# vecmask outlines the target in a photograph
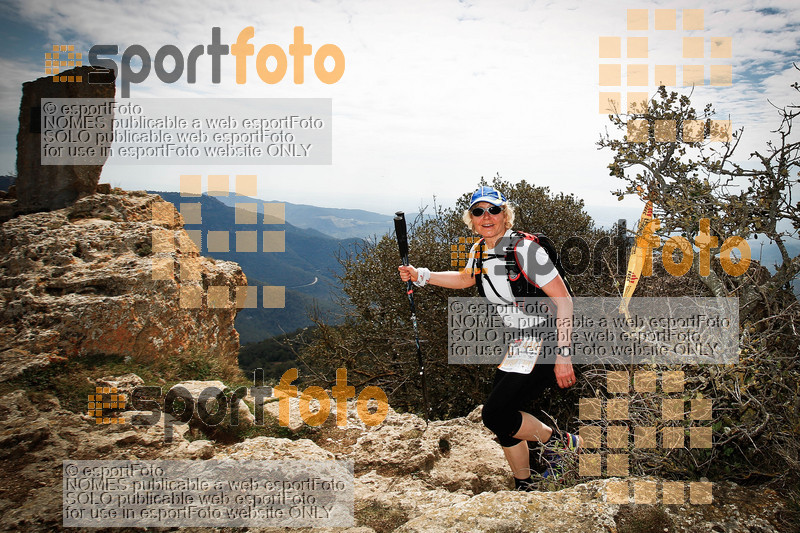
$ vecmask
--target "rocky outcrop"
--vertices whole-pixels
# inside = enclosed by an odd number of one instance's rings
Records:
[[[117,392],[126,396],[126,398],[131,398],[133,392],[136,388],[144,385],[144,380],[135,374],[131,373],[120,376],[108,376],[98,379],[95,384],[96,387],[105,387],[117,389]]]
[[[47,366],[56,357],[54,354],[42,353],[33,354],[26,350],[15,348],[11,348],[0,352],[0,382],[11,380],[20,376],[26,371],[37,369]]]
[[[688,502],[681,505],[621,504],[611,502],[609,484],[621,482],[618,478],[594,480],[561,490],[524,493],[512,491],[511,479],[501,449],[481,421],[481,406],[466,417],[427,423],[415,415],[395,413],[390,407],[385,422],[372,428],[352,422],[338,433],[339,441],[350,440],[351,445],[342,448],[332,428],[315,439],[322,448],[336,450],[335,458],[354,460],[356,510],[372,510],[396,517],[397,532],[478,532],[483,531],[558,532],[653,532],[736,531],[782,532],[794,531],[785,518],[786,504],[773,490],[753,490],[728,482],[714,483],[713,504],[693,505]],[[626,482],[646,481],[660,483],[656,478],[630,478]],[[352,401],[348,409],[348,421],[356,409]]]
[[[172,205],[163,202],[159,196],[115,190],[113,194],[96,194],[80,199],[72,206],[54,211],[22,215],[0,225],[0,352],[12,349],[23,350],[35,355],[44,353],[65,357],[92,354],[128,356],[144,362],[173,357],[192,350],[222,359],[235,368],[239,336],[233,326],[237,310],[234,305],[235,287],[247,285],[242,269],[235,263],[203,258],[184,230],[180,215],[153,218],[153,213],[171,212]],[[182,306],[181,291],[191,289],[202,295],[210,286],[229,287],[229,301],[223,306],[210,308],[204,296],[197,300],[198,307]],[[154,252],[154,233],[171,244]],[[154,276],[154,263],[166,267],[168,276]],[[192,279],[186,279],[186,265],[191,263]]]
[[[426,425],[422,419],[412,414],[400,414],[390,408],[389,413],[382,424],[364,431],[350,452],[342,455],[354,460],[357,472],[372,470],[381,475],[391,477],[414,474],[420,480],[452,492],[461,491],[468,494],[477,494],[484,491],[504,490],[511,487],[508,468],[501,449],[494,440],[493,434],[480,422],[480,416],[471,416],[442,421],[434,421]]]
[[[307,439],[292,440],[285,438],[263,437],[256,437],[234,445],[222,451],[217,455],[218,459],[228,458],[238,460],[304,460],[308,461],[335,460],[334,454],[323,449],[313,442]]]
[[[108,156],[101,158],[101,163],[94,165],[42,165],[41,152],[42,148],[41,103],[42,98],[96,98],[113,99],[115,91],[113,80],[109,83],[89,83],[89,74],[97,69],[86,66],[60,72],[61,76],[74,78],[72,82],[54,82],[51,75],[23,84],[19,118],[19,128],[17,138],[17,167],[18,177],[16,181],[17,212],[31,212],[64,208],[81,197],[93,194],[96,190],[103,164]],[[113,129],[112,123],[113,113],[112,109],[104,132],[109,135]],[[98,149],[103,146],[102,142],[97,144]],[[77,77],[81,78],[80,82],[74,81]]]
[[[681,505],[619,504],[609,503],[605,496],[609,485],[619,479],[605,479],[593,481],[555,492],[533,492],[525,493],[509,491],[485,492],[462,502],[428,511],[410,520],[397,529],[397,533],[438,533],[488,531],[507,531],[536,533],[661,532],[732,531],[774,533],[792,530],[790,525],[785,523],[780,515],[780,500],[773,491],[753,491],[728,482],[715,484],[715,505]]]
[[[62,459],[112,459],[275,460],[328,461],[345,458],[355,461],[355,526],[331,531],[358,533],[381,531],[416,532],[470,532],[493,531],[546,532],[736,531],[769,533],[794,531],[784,515],[787,506],[774,491],[747,489],[728,482],[715,483],[713,505],[659,505],[611,503],[608,486],[620,479],[595,480],[552,492],[513,492],[499,448],[480,425],[479,408],[468,417],[427,424],[414,415],[390,412],[383,424],[370,428],[353,422],[340,431],[358,434],[352,446],[333,451],[337,444],[324,437],[333,433],[322,431],[312,440],[259,436],[232,445],[206,440],[189,441],[189,426],[164,414],[154,426],[95,425],[93,418],[64,410],[52,396],[18,390],[0,398],[0,466],[5,474],[0,479],[0,530],[50,531],[61,529]],[[108,385],[139,383],[134,375],[102,378]],[[128,420],[145,413],[125,412]],[[172,440],[165,439],[166,427],[173,431]],[[283,531],[276,528],[263,528],[261,532]],[[351,402],[347,413],[355,412],[355,403]]]
[[[170,389],[170,393],[195,407],[201,402],[209,415],[207,420],[199,415],[199,409],[194,408],[194,414],[189,422],[192,426],[200,428],[204,433],[219,432],[234,434],[238,431],[251,427],[255,421],[255,417],[243,399],[234,400],[233,395],[225,396],[226,385],[220,381],[201,381],[194,380],[178,383]],[[231,403],[236,405],[236,416],[232,419]],[[227,414],[219,419],[214,418],[217,412]]]
[[[485,492],[446,508],[434,509],[407,522],[397,531],[434,533],[444,532],[497,531],[586,533],[609,532],[616,530],[615,507],[602,501],[599,481],[552,493],[542,492],[524,493],[511,491]]]
[[[62,476],[62,461],[66,459],[98,459],[211,458],[206,447],[212,443],[197,441],[190,443],[184,439],[187,427],[164,415],[159,422],[151,426],[115,425],[97,425],[93,418],[62,409],[57,399],[48,395],[31,395],[23,390],[17,390],[0,397],[0,467],[4,475],[0,477],[0,528],[5,531],[49,531],[60,528],[62,500],[61,490]],[[172,441],[168,441],[164,438],[165,424],[174,428]]]

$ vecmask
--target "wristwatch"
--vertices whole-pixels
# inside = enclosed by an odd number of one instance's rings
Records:
[[[557,355],[564,357],[570,357],[571,355],[571,347],[567,346],[559,346],[556,351]]]

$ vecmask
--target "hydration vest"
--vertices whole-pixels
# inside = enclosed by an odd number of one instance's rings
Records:
[[[516,297],[547,297],[544,291],[534,281],[530,279],[520,267],[517,254],[517,247],[525,240],[533,241],[544,249],[561,277],[568,292],[573,297],[573,292],[567,280],[565,271],[561,263],[559,254],[552,242],[546,235],[540,233],[532,234],[513,230],[510,237],[513,243],[505,249],[504,260],[507,274],[512,293]],[[473,273],[476,277],[476,283],[480,295],[486,297],[482,282],[483,247],[485,242],[483,237],[478,243],[478,250],[474,265]]]

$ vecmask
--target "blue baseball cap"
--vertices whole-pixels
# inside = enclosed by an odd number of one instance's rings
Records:
[[[473,193],[470,203],[469,210],[477,203],[482,202],[487,202],[497,206],[501,206],[505,204],[507,200],[503,194],[489,186],[482,186]]]

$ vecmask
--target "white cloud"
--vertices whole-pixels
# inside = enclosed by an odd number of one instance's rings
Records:
[[[680,18],[684,3],[655,2],[639,6],[619,1],[599,4],[513,1],[471,3],[410,1],[401,5],[383,2],[212,2],[106,2],[79,0],[65,4],[53,0],[17,1],[16,8],[21,18],[44,31],[54,42],[76,37],[85,48],[93,44],[143,45],[152,53],[164,44],[175,44],[183,51],[210,41],[212,26],[221,26],[223,41],[230,44],[245,25],[255,27],[254,46],[276,43],[287,49],[295,25],[305,27],[305,40],[316,49],[323,43],[336,43],[346,55],[346,73],[340,82],[327,86],[314,80],[310,58],[306,60],[306,84],[294,85],[288,76],[278,85],[265,85],[256,76],[253,57],[248,62],[248,83],[243,86],[233,83],[232,57],[223,62],[223,84],[211,85],[207,58],[198,61],[198,84],[161,84],[152,73],[147,82],[132,88],[134,97],[332,97],[334,104],[334,164],[326,167],[264,167],[254,170],[264,177],[262,195],[270,198],[368,208],[386,212],[414,207],[436,195],[445,203],[476,184],[480,176],[524,179],[565,192],[573,192],[594,203],[612,205],[616,200],[607,192],[620,186],[605,169],[611,154],[596,151],[594,143],[606,121],[598,113],[598,36],[627,36],[625,15],[628,7],[675,8]],[[731,1],[705,4],[705,30],[690,35],[733,36],[734,87],[696,89],[696,106],[710,100],[737,125],[744,125],[756,144],[775,124],[766,96],[779,103],[791,94],[787,83],[800,77],[785,70],[800,44],[800,8],[793,2]],[[165,182],[174,168],[122,167],[111,165],[103,173],[134,189]],[[680,33],[650,31],[651,57],[640,61],[682,63]],[[8,83],[21,83],[29,74],[17,70]],[[767,6],[784,10],[779,14],[758,13]]]
[[[15,121],[19,111],[19,107],[22,94],[20,80],[28,81],[43,76],[43,72],[39,65],[33,66],[26,62],[6,57],[0,57],[0,72],[4,72],[0,79],[0,116],[2,120],[6,120],[12,117]]]

